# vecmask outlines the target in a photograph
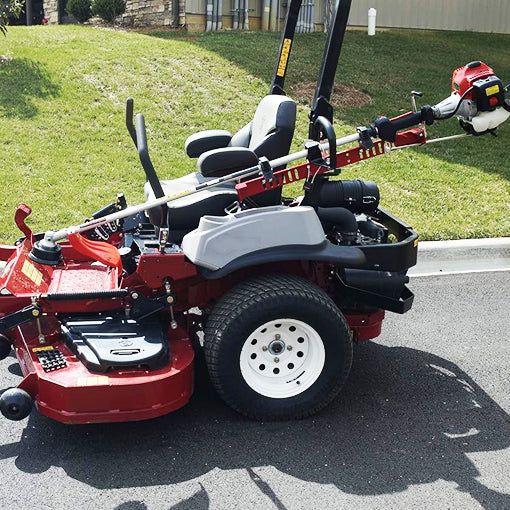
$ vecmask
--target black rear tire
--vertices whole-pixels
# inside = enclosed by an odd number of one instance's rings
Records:
[[[314,414],[330,403],[340,390],[348,376],[352,360],[352,343],[348,326],[341,312],[327,294],[315,285],[304,279],[291,274],[270,274],[256,277],[242,282],[228,291],[213,308],[205,329],[204,347],[206,361],[212,382],[217,392],[233,409],[250,418],[261,420],[281,420],[302,418]]]

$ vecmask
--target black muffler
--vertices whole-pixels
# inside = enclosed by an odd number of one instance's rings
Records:
[[[409,281],[409,277],[402,273],[379,271],[349,269],[345,269],[343,279],[346,285],[369,292],[393,298],[399,298],[401,295],[405,286]]]
[[[336,282],[338,286],[337,290],[339,300],[347,299],[346,303],[353,302],[360,305],[382,309],[402,314],[410,309],[415,295],[405,286],[409,279],[405,274],[397,272],[374,271],[370,270],[344,269],[338,272]]]

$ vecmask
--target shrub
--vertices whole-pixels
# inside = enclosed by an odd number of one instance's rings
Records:
[[[66,9],[78,22],[83,23],[87,21],[91,16],[91,0],[68,0]]]
[[[117,16],[125,12],[126,6],[126,0],[92,0],[92,13],[101,17],[105,21],[109,22],[113,22]]]
[[[0,33],[6,35],[7,27],[9,23],[9,17],[11,16],[17,18],[22,11],[24,3],[22,0],[0,0]]]

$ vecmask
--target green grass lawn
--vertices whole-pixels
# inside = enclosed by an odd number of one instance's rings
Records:
[[[12,218],[18,202],[26,202],[34,209],[29,223],[36,231],[61,228],[80,221],[114,198],[117,192],[124,192],[130,203],[141,202],[144,174],[123,121],[126,97],[135,97],[135,111],[145,113],[151,157],[160,177],[169,179],[195,170],[195,162],[186,157],[183,150],[185,138],[200,129],[223,128],[234,132],[250,119],[260,98],[268,92],[279,42],[278,34],[256,33],[228,33],[191,36],[167,32],[139,33],[78,26],[10,27],[6,38],[0,38],[0,53],[9,59],[0,65],[0,132],[2,195],[0,202],[0,242],[11,242],[19,235]],[[376,179],[381,189],[383,205],[413,225],[425,240],[510,235],[510,165],[508,160],[509,122],[499,128],[499,138],[484,136],[392,153],[345,169],[342,177]],[[348,31],[336,80],[371,95],[372,101],[364,107],[336,108],[335,125],[338,136],[351,133],[356,126],[368,124],[381,114],[393,116],[409,109],[409,91],[416,88],[426,93],[423,102],[434,104],[449,94],[452,70],[476,58],[488,62],[505,84],[510,82],[510,36],[474,33],[386,31],[369,38],[361,31]],[[325,38],[324,34],[298,35],[289,65],[288,90],[300,91],[300,86],[317,79]],[[300,104],[293,150],[299,150],[307,133],[307,106]],[[452,120],[430,127],[429,137],[461,133],[456,121]]]

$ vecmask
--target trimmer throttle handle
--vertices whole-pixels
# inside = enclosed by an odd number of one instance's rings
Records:
[[[434,113],[432,107],[428,105],[422,107],[420,111],[407,113],[399,117],[391,119],[384,117],[382,117],[376,120],[372,127],[383,141],[395,142],[397,132],[401,130],[413,127],[423,122],[428,125],[434,124]]]
[[[415,126],[419,124],[420,122],[424,122],[428,125],[432,125],[434,121],[434,115],[432,107],[428,105],[426,105],[421,108],[421,110],[410,114],[405,116],[390,120],[397,131]]]

